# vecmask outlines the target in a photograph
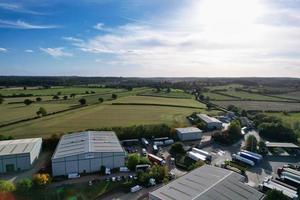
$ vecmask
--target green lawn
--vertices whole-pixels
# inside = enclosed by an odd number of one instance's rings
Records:
[[[166,91],[166,89],[164,89],[159,92],[156,91],[156,89],[153,89],[147,92],[142,93],[139,95],[148,96],[164,97],[173,98],[178,98],[189,99],[194,98],[194,96],[183,91],[184,90],[175,89],[171,89],[171,91],[169,92]]]
[[[165,98],[157,97],[139,96],[130,96],[122,98],[121,98],[108,103],[122,103],[127,104],[125,103],[132,104],[158,104],[165,105],[178,106],[197,107],[202,108],[206,108],[206,105],[199,102],[193,99],[185,99]]]

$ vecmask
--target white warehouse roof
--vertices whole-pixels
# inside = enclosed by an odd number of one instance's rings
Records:
[[[42,143],[42,138],[32,138],[28,139],[24,139],[12,140],[8,140],[0,141],[0,156],[11,155],[19,154],[30,153],[35,146],[36,145],[40,143]]]
[[[223,123],[221,121],[213,117],[211,117],[205,114],[197,114],[196,116],[200,119],[204,121],[206,123]]]
[[[56,150],[52,158],[53,159],[77,155],[85,153],[96,152],[125,152],[121,145],[116,135],[113,131],[87,131],[85,132],[81,132],[70,134],[65,135],[60,139],[59,143],[56,148]]]
[[[186,127],[184,128],[176,128],[177,131],[183,134],[186,133],[190,133],[201,132],[203,131],[196,127]]]
[[[253,188],[252,188],[241,181],[245,178],[241,175],[236,173],[222,168],[218,168],[213,166],[205,165],[200,167],[173,181],[168,184],[163,186],[149,194],[150,200],[154,199],[159,200],[259,200],[263,199],[264,195],[260,192]]]

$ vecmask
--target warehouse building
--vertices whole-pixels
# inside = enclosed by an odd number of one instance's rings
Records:
[[[52,175],[57,176],[73,174],[88,173],[100,171],[102,165],[108,168],[116,168],[124,166],[126,153],[122,147],[117,137],[114,132],[110,131],[88,131],[86,132],[82,132],[65,135],[61,138],[52,157]]]
[[[195,127],[187,127],[185,128],[176,128],[177,135],[178,137],[181,141],[196,140],[200,140],[202,136],[202,130],[199,129]]]
[[[170,184],[165,185],[154,191],[149,193],[149,199],[152,200],[218,200],[261,200],[265,197],[261,192],[243,183],[244,177],[241,175],[232,171],[208,165],[204,165],[169,183]]]
[[[42,143],[42,138],[32,138],[30,139],[26,139],[10,140],[0,141],[0,173],[4,173],[18,171],[26,170],[32,168],[32,167],[34,163],[38,158],[41,151]]]
[[[222,129],[222,122],[219,120],[213,117],[211,117],[205,114],[197,114],[196,116],[203,122],[204,122],[208,130],[211,130]]]

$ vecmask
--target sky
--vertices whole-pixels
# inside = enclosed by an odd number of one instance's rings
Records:
[[[137,77],[283,77],[300,77],[300,0],[147,0],[21,0],[0,0],[0,75],[67,76],[114,76]]]

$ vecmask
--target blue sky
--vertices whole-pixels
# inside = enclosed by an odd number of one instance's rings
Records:
[[[200,77],[275,76],[300,77],[300,0],[153,0],[149,1],[141,0],[79,0],[75,1],[65,0],[32,0],[6,1],[0,0],[0,75],[69,75],[92,76],[138,76],[145,77],[164,76],[168,77],[173,76],[179,77],[186,76]]]

